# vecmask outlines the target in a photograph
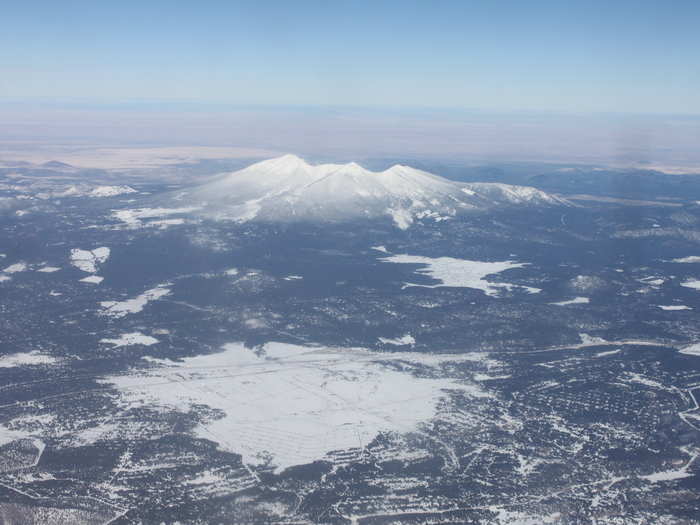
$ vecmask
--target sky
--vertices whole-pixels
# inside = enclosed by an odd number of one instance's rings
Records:
[[[26,100],[63,101],[86,105],[147,101],[185,104],[252,106],[439,108],[492,112],[626,113],[700,115],[700,3],[695,0],[483,1],[408,0],[336,1],[287,0],[215,1],[28,1],[3,3],[0,36],[0,104]]]

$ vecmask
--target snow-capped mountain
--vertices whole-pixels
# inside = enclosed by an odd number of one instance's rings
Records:
[[[486,209],[499,205],[544,204],[566,204],[566,201],[533,188],[484,183],[458,183],[430,173],[402,165],[395,165],[381,172],[370,171],[355,163],[311,165],[293,154],[260,162],[179,194],[176,199],[197,208],[197,213],[212,218],[243,222],[254,219],[267,220],[342,220],[358,218],[390,217],[399,228],[406,229],[417,219],[445,220],[461,213]]]

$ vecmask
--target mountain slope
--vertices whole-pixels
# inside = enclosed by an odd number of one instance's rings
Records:
[[[406,229],[418,218],[447,219],[460,213],[486,209],[499,205],[528,204],[541,205],[566,204],[563,200],[531,188],[502,185],[457,183],[430,173],[406,166],[396,165],[380,172],[369,171],[355,163],[312,165],[293,155],[285,156],[257,163],[179,194],[177,200],[198,208],[198,213],[206,217],[243,222],[254,219],[276,221],[303,220],[346,220],[356,218],[391,217],[399,228]]]

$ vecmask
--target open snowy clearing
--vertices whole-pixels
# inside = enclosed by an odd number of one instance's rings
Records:
[[[133,332],[120,335],[118,338],[102,338],[99,342],[113,345],[116,348],[127,346],[138,345],[150,346],[159,342],[159,340],[151,336],[146,335],[140,332]]]
[[[687,257],[672,259],[671,263],[672,262],[677,263],[700,263],[700,256],[687,256]]]
[[[434,285],[427,285],[411,283],[405,283],[409,287],[413,286],[433,288],[440,287],[462,287],[480,290],[489,296],[496,297],[501,290],[521,289],[529,293],[539,293],[542,289],[499,282],[491,282],[484,278],[510,269],[526,267],[527,263],[518,263],[513,261],[487,262],[459,259],[448,257],[431,258],[429,257],[400,254],[379,259],[384,262],[404,264],[422,264],[428,267],[416,269],[416,273],[424,275],[441,282]]]
[[[189,412],[199,404],[223,411],[223,416],[200,425],[195,431],[198,436],[214,441],[223,449],[242,454],[245,463],[260,464],[269,461],[280,471],[294,465],[306,464],[323,458],[332,451],[364,447],[382,431],[410,432],[433,417],[438,401],[446,395],[446,390],[458,390],[475,397],[490,396],[478,387],[446,378],[417,377],[408,372],[400,372],[388,365],[388,361],[402,360],[423,364],[476,358],[469,355],[424,356],[407,353],[383,354],[360,349],[318,348],[271,342],[255,352],[239,343],[229,343],[219,353],[184,359],[180,362],[149,358],[152,368],[104,378],[103,382],[112,384],[121,391],[124,408],[143,406]]]
[[[700,290],[700,280],[689,279],[681,283],[681,286],[694,289]]]
[[[19,262],[6,267],[3,271],[4,273],[9,274],[17,273],[22,272],[27,270],[27,264],[23,262]]]
[[[100,302],[102,309],[100,313],[109,317],[120,318],[132,313],[138,313],[151,301],[156,300],[170,293],[170,289],[161,286],[148,290],[134,298],[123,301],[104,301]]]
[[[572,299],[558,302],[554,302],[550,303],[549,304],[562,306],[574,304],[588,304],[591,300],[587,297],[583,297],[579,296]]]
[[[62,268],[50,266],[45,266],[36,270],[37,272],[44,273],[53,273],[60,270]]]
[[[695,356],[700,356],[700,343],[696,343],[691,345],[690,345],[683,348],[678,351],[682,354],[683,354]]]
[[[111,197],[126,194],[135,193],[138,191],[128,186],[99,186],[93,189],[88,195],[91,197]]]
[[[659,308],[665,311],[677,311],[688,310],[692,310],[692,308],[685,305],[655,305]]]
[[[31,352],[10,354],[4,356],[0,356],[0,368],[7,368],[19,366],[27,366],[48,364],[52,364],[56,362],[56,359],[50,356],[43,354],[38,351],[33,351]]]
[[[184,219],[180,218],[163,219],[163,217],[186,214],[197,210],[197,207],[182,207],[180,208],[146,208],[132,209],[114,210],[112,216],[122,222],[130,228],[151,227],[165,227],[169,225],[175,225],[184,223]]]
[[[71,264],[77,268],[87,273],[97,273],[97,264],[103,264],[110,257],[110,249],[107,247],[100,247],[93,250],[72,249],[71,251],[70,258]]]
[[[104,279],[103,277],[95,275],[91,275],[91,276],[86,277],[79,280],[79,282],[81,282],[93,284],[100,284]]]

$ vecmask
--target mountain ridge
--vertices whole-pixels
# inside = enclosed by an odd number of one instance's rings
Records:
[[[336,221],[363,217],[367,218],[390,217],[399,229],[407,229],[418,219],[447,220],[459,214],[511,205],[569,205],[568,201],[533,188],[492,183],[461,183],[399,163],[381,171],[371,171],[354,162],[343,164],[311,164],[292,153],[279,157],[258,162],[240,170],[222,175],[204,184],[179,192],[178,199],[198,208],[198,214],[209,218],[245,222],[255,219],[277,221],[321,220]]]

